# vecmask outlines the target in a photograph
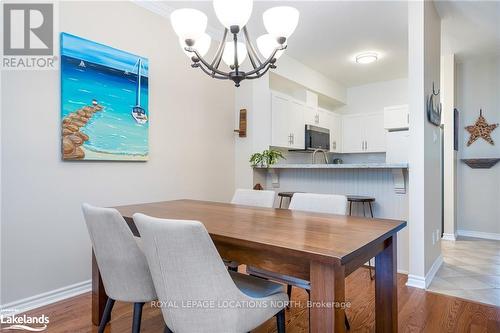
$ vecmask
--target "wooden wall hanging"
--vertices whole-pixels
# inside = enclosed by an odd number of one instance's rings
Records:
[[[239,113],[239,129],[235,129],[234,132],[239,133],[239,137],[246,137],[247,125],[247,110],[245,109],[241,109]]]
[[[494,141],[491,137],[491,132],[497,128],[500,124],[488,124],[482,114],[482,109],[480,109],[480,114],[474,125],[468,126],[464,128],[470,133],[470,137],[466,145],[469,146],[473,143],[479,138],[483,138],[486,141],[492,145],[494,145]]]

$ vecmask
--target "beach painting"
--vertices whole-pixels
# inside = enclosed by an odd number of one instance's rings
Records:
[[[149,116],[148,105],[148,59],[66,33],[61,33],[61,111],[62,133],[62,152],[63,160],[102,160],[147,161],[149,149],[148,142]]]

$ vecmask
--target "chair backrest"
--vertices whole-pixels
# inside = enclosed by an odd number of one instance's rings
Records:
[[[263,190],[239,189],[237,189],[234,194],[231,203],[236,204],[251,206],[271,208],[274,206],[275,196],[275,191]]]
[[[147,302],[156,299],[156,295],[146,259],[126,222],[116,209],[95,207],[85,203],[82,206],[83,213],[106,293],[109,297],[115,300],[130,302]]]
[[[290,202],[289,209],[322,213],[332,214],[347,215],[347,197],[343,195],[324,194],[304,193],[295,193]]]
[[[143,240],[144,252],[147,258],[165,321],[170,329],[175,332],[236,332],[243,319],[237,315],[239,309],[225,308],[218,308],[219,304],[229,301],[243,301],[249,299],[235,285],[226,268],[204,225],[197,221],[160,219],[140,214],[134,214],[133,218]],[[205,304],[201,307],[195,306],[191,308],[183,307],[190,301],[214,302]]]

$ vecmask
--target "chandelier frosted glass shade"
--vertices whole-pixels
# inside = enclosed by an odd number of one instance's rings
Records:
[[[222,25],[229,29],[233,26],[237,26],[241,29],[246,25],[251,15],[253,7],[253,0],[214,0],[213,5],[216,15]]]
[[[256,39],[257,47],[262,56],[266,59],[270,57],[276,48],[280,47],[280,45],[277,41],[275,37],[269,34],[266,34],[261,36]],[[278,50],[273,58],[278,59],[284,52],[284,50]]]
[[[194,9],[186,8],[182,8],[184,9],[179,9],[172,12],[170,17],[172,26],[175,32],[182,40],[191,39],[195,40],[200,37],[204,34],[207,27],[207,16],[202,12],[198,10]]]
[[[227,42],[225,46],[224,51],[222,57],[222,59],[227,66],[230,67],[235,64],[234,63],[234,42]],[[240,65],[245,61],[247,54],[247,49],[244,43],[240,42],[237,42],[237,53],[238,65]]]
[[[211,37],[206,33],[200,36],[202,37],[198,37],[195,41],[193,46],[192,47],[197,49],[198,53],[202,56],[205,56],[208,52],[210,48],[211,42]],[[188,51],[185,49],[188,45],[186,44],[185,39],[179,38],[179,42],[184,53],[190,58],[193,56],[193,53]]]
[[[264,25],[268,33],[275,37],[283,37],[288,38],[292,35],[296,28],[298,24],[299,16],[299,11],[293,7],[285,6],[279,7],[274,7],[267,10],[263,13],[263,17]]]

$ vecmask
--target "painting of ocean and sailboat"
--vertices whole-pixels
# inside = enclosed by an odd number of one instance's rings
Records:
[[[144,161],[148,159],[148,134],[149,122],[148,99],[148,59],[66,33],[61,33],[61,108],[62,130],[62,155],[64,160],[113,160]]]

